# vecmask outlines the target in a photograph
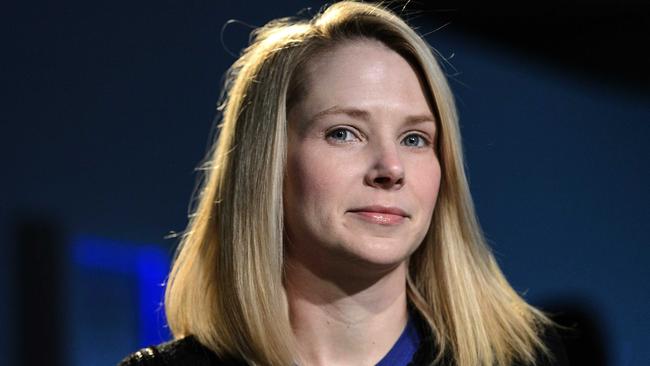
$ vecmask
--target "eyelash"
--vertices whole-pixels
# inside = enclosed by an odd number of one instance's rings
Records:
[[[402,142],[406,141],[406,139],[412,136],[418,137],[422,142],[422,145],[413,146],[411,145],[405,145],[405,146],[421,148],[427,147],[431,145],[431,142],[424,136],[420,134],[416,133],[410,133],[402,139]]]
[[[410,133],[404,137],[401,142],[404,146],[416,148],[422,148],[427,147],[432,145],[431,141],[427,137],[422,134],[418,133]],[[347,140],[347,138],[335,138],[334,134],[338,132],[344,132],[349,135],[352,135],[355,139],[360,140],[356,135],[352,129],[344,127],[338,127],[326,133],[326,138],[330,140],[336,141],[338,143],[348,143],[352,140]],[[414,136],[419,138],[423,145],[407,145],[403,142],[408,138]]]
[[[326,138],[339,142],[350,142],[346,139],[342,140],[338,138],[333,137],[335,133],[340,132],[344,132],[350,135],[354,136],[355,139],[359,139],[356,135],[351,129],[342,127],[338,127],[326,133]]]

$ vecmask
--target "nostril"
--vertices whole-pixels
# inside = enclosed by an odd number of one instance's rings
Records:
[[[378,177],[374,179],[374,182],[377,184],[386,185],[384,184],[390,183],[391,179],[392,178],[386,177]]]
[[[403,180],[401,177],[397,179],[387,176],[380,176],[382,177],[377,177],[373,179],[373,182],[375,186],[385,188],[389,188],[395,186],[401,186],[403,182]]]

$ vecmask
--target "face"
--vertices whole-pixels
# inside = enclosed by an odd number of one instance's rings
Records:
[[[416,73],[404,58],[377,41],[365,40],[345,43],[315,58],[306,68],[306,94],[289,112],[287,169],[284,189],[285,225],[287,229],[289,261],[301,260],[312,266],[325,266],[334,262],[382,268],[387,268],[402,264],[421,243],[429,227],[440,184],[440,167],[434,148],[436,125],[433,113]]]

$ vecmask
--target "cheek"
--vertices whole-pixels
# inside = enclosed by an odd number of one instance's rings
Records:
[[[296,242],[310,241],[329,236],[333,227],[338,220],[340,209],[345,201],[345,190],[341,189],[339,177],[332,173],[336,168],[332,163],[332,159],[325,159],[323,154],[317,151],[296,149],[287,153],[287,172],[285,178],[285,224],[289,234]]]
[[[287,157],[287,161],[286,190],[285,195],[293,201],[293,209],[302,210],[309,208],[314,209],[314,206],[319,206],[328,201],[328,197],[332,195],[336,184],[336,179],[331,175],[332,168],[328,163],[328,161],[321,158],[322,154],[308,149],[298,149],[290,151]]]
[[[440,185],[441,173],[440,166],[437,159],[433,165],[431,163],[419,165],[419,169],[414,169],[413,180],[415,193],[422,204],[427,206],[426,208],[433,210],[438,194]],[[429,167],[425,169],[421,167]]]

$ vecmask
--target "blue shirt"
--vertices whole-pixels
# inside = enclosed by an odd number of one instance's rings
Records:
[[[420,338],[412,318],[410,315],[406,326],[399,338],[389,351],[375,366],[406,366],[410,362],[420,343]]]

